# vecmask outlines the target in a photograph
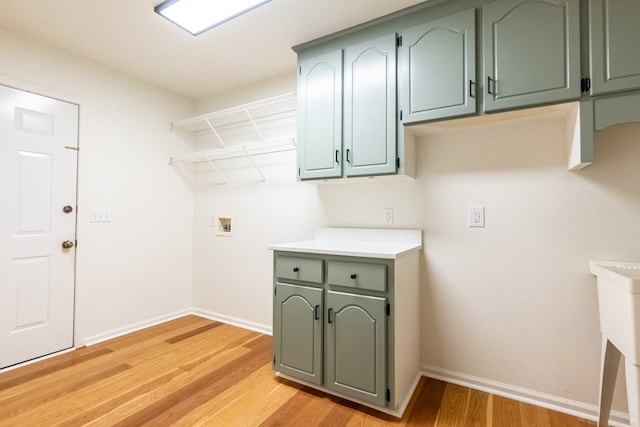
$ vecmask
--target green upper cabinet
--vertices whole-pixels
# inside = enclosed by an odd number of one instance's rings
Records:
[[[580,99],[581,94],[580,79],[580,0],[498,0],[482,6],[483,22],[483,59],[484,111],[492,111]]]
[[[400,49],[400,76],[399,80],[402,116],[402,122],[406,124],[438,119],[472,114],[476,113],[476,32],[475,9],[470,9],[407,29],[402,32],[402,45]]]
[[[637,47],[640,42],[640,0],[589,0],[590,31],[590,51],[591,91],[592,95],[640,88],[640,57],[637,53]]]
[[[338,177],[342,176],[341,158],[342,154],[342,49],[300,61],[298,81],[298,156],[299,175],[300,179],[313,179]]]
[[[323,289],[289,284],[276,283],[275,287],[274,306],[274,369],[279,371],[315,384],[323,384],[322,365],[323,334],[322,330],[323,296]]]
[[[343,162],[346,176],[363,176],[396,173],[396,34],[390,34],[373,40],[346,47],[344,54],[344,144]]]

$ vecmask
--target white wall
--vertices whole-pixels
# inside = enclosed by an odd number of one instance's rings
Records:
[[[193,104],[187,100],[135,79],[7,31],[0,29],[0,83],[80,103],[80,120],[76,303],[77,345],[82,345],[84,339],[98,339],[114,331],[188,309],[191,305],[193,196],[191,190],[167,163],[169,157],[188,148],[168,130],[168,122],[193,114]],[[110,208],[112,213],[112,223],[89,223],[90,208]]]
[[[382,227],[382,208],[394,208],[394,228],[419,228],[425,232],[422,260],[422,362],[426,369],[506,386],[510,391],[523,389],[525,395],[556,398],[596,406],[599,377],[600,341],[595,280],[588,270],[588,259],[640,260],[640,169],[636,166],[640,153],[640,125],[626,125],[604,130],[596,136],[596,163],[579,172],[567,172],[567,129],[564,117],[547,114],[533,119],[520,112],[515,119],[492,121],[472,119],[471,125],[445,126],[443,131],[427,131],[417,142],[417,179],[320,185],[295,182],[295,158],[282,165],[290,181],[274,183],[246,183],[198,189],[195,196],[194,298],[201,309],[271,327],[271,253],[265,250],[266,244],[311,238],[315,226]],[[209,223],[217,211],[234,215],[238,234],[231,237],[215,237]],[[486,228],[473,229],[467,227],[467,206],[486,206]],[[613,409],[626,412],[625,391],[619,385]],[[243,90],[235,103],[250,101]],[[234,105],[233,96],[227,95],[227,106]],[[259,96],[265,95],[266,81]]]

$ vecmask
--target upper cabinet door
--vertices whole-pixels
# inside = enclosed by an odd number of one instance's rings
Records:
[[[483,58],[484,110],[489,111],[513,108],[577,99],[581,96],[580,79],[580,24],[579,0],[500,0],[483,5]]]
[[[338,50],[329,53],[301,61],[299,65],[298,92],[298,155],[299,179],[316,179],[338,177],[342,175],[341,159],[342,137],[342,51]]]
[[[345,48],[344,87],[344,150],[343,157],[346,176],[357,176],[396,173],[396,34],[389,35]]]
[[[640,42],[640,0],[589,0],[590,30],[590,63],[592,83],[591,90],[591,95],[640,88],[640,56],[637,52],[637,47]]]
[[[476,112],[476,47],[476,33],[475,9],[470,9],[452,15],[407,29],[402,34],[402,46],[400,50],[401,65],[400,92],[403,123],[412,123],[442,118],[472,114]]]

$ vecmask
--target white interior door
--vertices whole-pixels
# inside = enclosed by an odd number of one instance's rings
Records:
[[[73,347],[75,247],[62,248],[75,243],[78,127],[78,106],[65,102],[0,85],[0,369],[31,359]]]

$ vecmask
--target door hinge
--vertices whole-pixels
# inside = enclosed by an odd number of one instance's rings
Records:
[[[402,36],[397,36],[397,47],[402,47]]]
[[[390,304],[388,302],[386,305],[386,315],[389,316],[390,316],[391,312]]]
[[[389,402],[390,402],[391,398],[391,392],[389,388],[387,388],[386,391],[386,401]]]
[[[581,92],[589,92],[591,87],[591,81],[589,77],[587,77],[582,79],[581,80]]]

